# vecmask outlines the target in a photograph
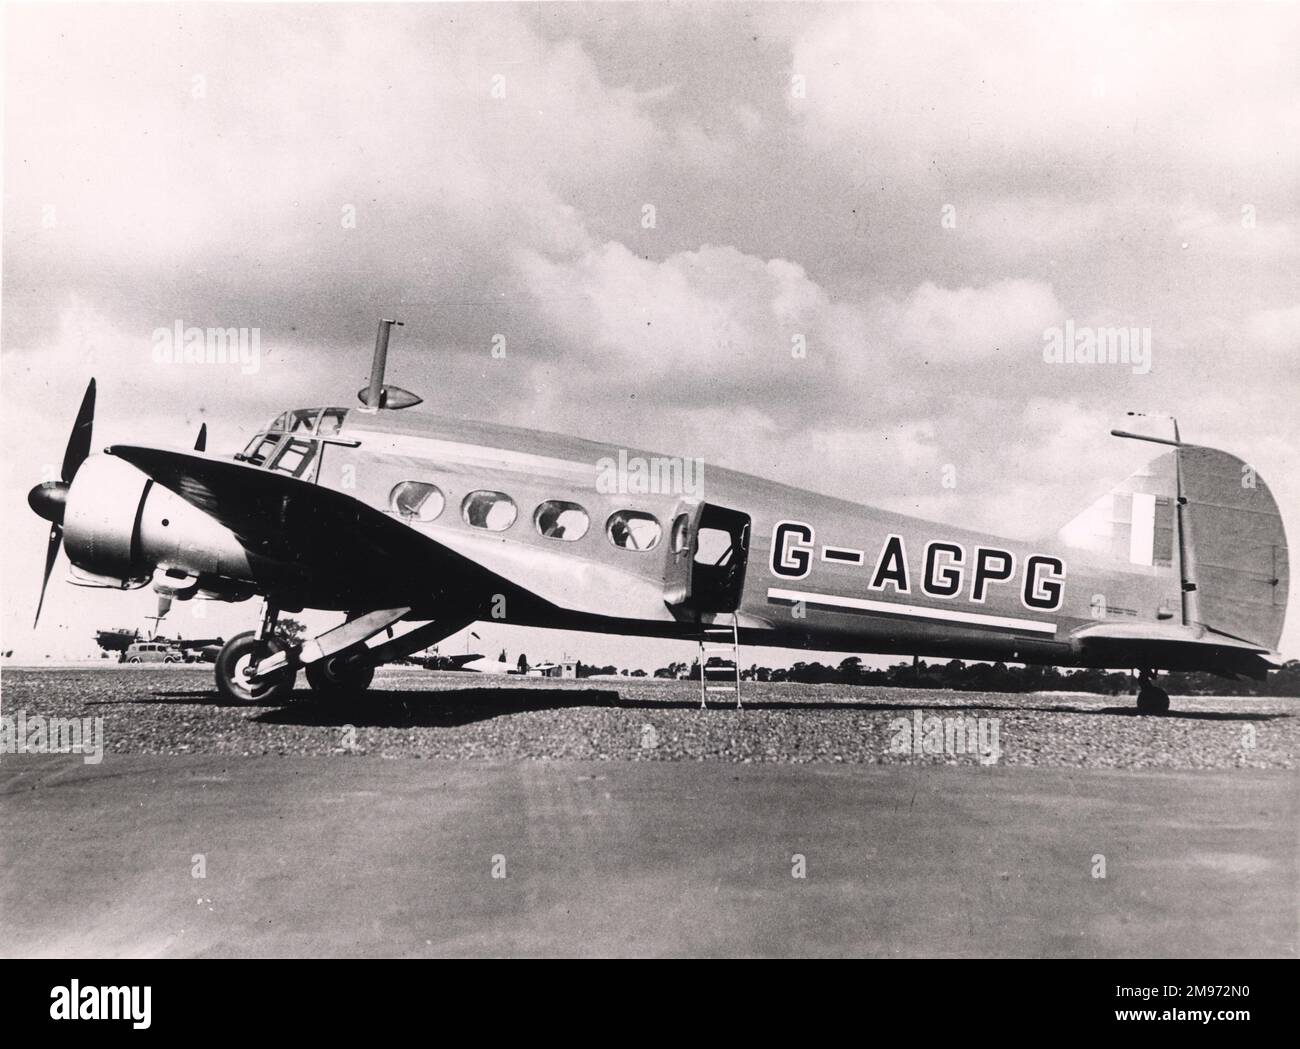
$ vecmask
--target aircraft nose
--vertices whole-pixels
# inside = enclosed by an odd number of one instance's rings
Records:
[[[61,524],[64,517],[68,492],[70,485],[63,481],[48,481],[33,487],[28,494],[29,507],[40,517],[55,524]]]

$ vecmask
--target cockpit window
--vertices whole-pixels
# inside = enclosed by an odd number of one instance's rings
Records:
[[[347,409],[334,407],[322,409],[318,424],[317,433],[322,436],[330,436],[338,433],[342,427],[344,419],[347,413]]]
[[[636,551],[647,551],[653,549],[660,541],[662,530],[660,523],[652,514],[639,511],[623,510],[614,513],[608,518],[606,528],[608,538],[613,545],[620,548]]]
[[[296,409],[284,412],[271,421],[264,432],[257,434],[242,452],[235,455],[235,459],[256,466],[263,466],[280,453],[271,468],[300,477],[305,476],[318,458],[317,443],[309,438],[316,436],[328,437],[339,434],[349,409],[338,407]],[[295,438],[281,445],[287,434],[297,434]]]
[[[517,507],[511,498],[503,492],[480,490],[467,495],[462,504],[462,515],[465,522],[473,527],[499,532],[509,529],[517,517]]]
[[[534,516],[536,530],[544,537],[566,541],[577,541],[587,533],[590,521],[587,512],[577,503],[559,500],[551,500],[542,503],[538,506]]]
[[[300,409],[289,413],[288,428],[290,432],[309,431],[313,430],[316,418],[319,413],[320,409]]]
[[[249,444],[239,458],[255,466],[262,466],[276,449],[281,438],[280,434],[276,433],[258,434]]]
[[[284,441],[280,450],[272,462],[270,468],[275,471],[291,474],[296,477],[304,477],[316,456],[317,441],[289,438]]]

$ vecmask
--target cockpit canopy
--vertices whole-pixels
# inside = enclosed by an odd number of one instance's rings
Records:
[[[234,458],[254,466],[261,466],[297,477],[310,477],[318,457],[319,439],[339,434],[349,410],[339,407],[289,409],[279,415],[251,440],[242,453],[237,454]]]

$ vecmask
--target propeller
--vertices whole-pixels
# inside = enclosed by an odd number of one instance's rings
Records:
[[[96,389],[96,383],[92,377],[88,385],[70,435],[63,460],[60,480],[47,482],[35,486],[28,494],[29,507],[40,517],[51,522],[44,571],[33,628],[38,624],[48,582],[62,542],[64,517],[68,492],[78,470],[90,453],[92,440]]]

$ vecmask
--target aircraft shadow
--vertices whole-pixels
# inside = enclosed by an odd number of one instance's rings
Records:
[[[619,707],[624,705],[615,691],[588,689],[545,689],[469,688],[445,690],[384,690],[325,698],[309,692],[296,691],[291,702],[284,706],[264,711],[251,719],[260,723],[281,725],[330,726],[349,724],[359,727],[454,727],[488,720],[504,715],[584,707]]]
[[[910,714],[919,709],[926,715],[941,715],[949,711],[967,712],[1038,713],[1063,713],[1102,716],[1139,716],[1135,706],[1098,708],[1067,705],[1036,706],[981,703],[958,703],[946,702],[941,704],[856,701],[743,701],[744,710],[802,711],[806,710],[825,711],[845,710],[868,711],[892,711]],[[1266,721],[1295,717],[1288,713],[1245,713],[1210,711],[1170,710],[1164,718],[1215,721]],[[616,704],[623,708],[654,710],[659,709],[699,709],[699,702],[623,700]],[[709,707],[716,709],[735,705],[712,699]]]
[[[700,709],[697,701],[622,697],[617,690],[585,688],[460,688],[419,690],[382,690],[325,698],[309,689],[297,689],[286,703],[272,707],[230,708],[260,711],[251,720],[268,724],[315,726],[351,725],[373,727],[452,727],[519,713],[587,707],[603,707],[652,712]],[[917,702],[884,701],[772,700],[744,701],[745,712],[821,712],[840,711],[912,713],[919,709],[928,716],[952,713],[1047,713],[1111,717],[1139,717],[1134,706],[1022,705],[973,701],[928,704],[918,698]],[[1257,722],[1291,718],[1294,714],[1179,710],[1171,710],[1164,718],[1200,721]],[[122,702],[228,706],[214,690],[155,691],[150,698]],[[709,703],[715,712],[734,708],[724,700],[716,698]]]

